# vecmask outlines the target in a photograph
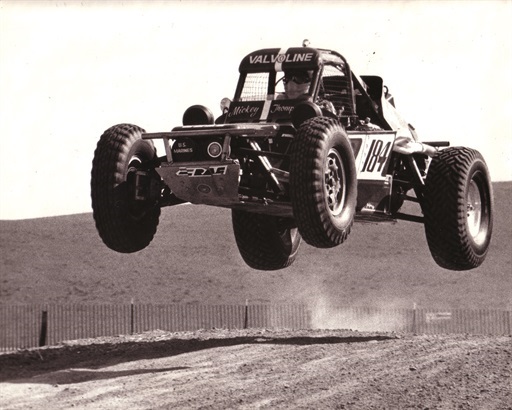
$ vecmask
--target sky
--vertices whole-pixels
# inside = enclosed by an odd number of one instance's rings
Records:
[[[445,140],[479,150],[486,159],[493,181],[512,180],[512,29],[512,1],[255,1],[251,3],[235,1],[22,1],[0,0],[0,144],[2,155],[0,163],[0,219],[20,219],[90,212],[90,172],[95,146],[103,131],[113,125],[126,122],[141,126],[149,132],[167,131],[180,124],[183,112],[189,105],[202,104],[210,107],[216,116],[220,114],[219,102],[224,97],[233,97],[238,76],[238,65],[245,55],[260,48],[301,46],[306,37],[313,47],[333,49],[345,56],[355,73],[381,75],[394,96],[397,108],[415,128],[423,141]],[[164,155],[163,147],[157,144],[159,155]]]

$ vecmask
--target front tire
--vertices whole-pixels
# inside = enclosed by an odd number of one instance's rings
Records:
[[[452,147],[441,151],[433,158],[429,168],[425,184],[423,211],[425,219],[425,229],[428,245],[434,259],[439,266],[452,270],[468,270],[480,266],[486,258],[492,234],[493,220],[493,204],[492,187],[488,169],[482,156],[477,150],[461,147]]]
[[[232,210],[232,217],[233,229],[237,245],[240,253],[246,264],[254,269],[263,270],[276,270],[285,268],[291,265],[296,258],[301,241],[301,237],[297,229],[292,224],[292,220],[269,215],[256,214],[238,210]]]
[[[341,124],[335,119],[323,117],[315,117],[304,122],[299,129],[291,147],[290,180],[290,195],[294,214],[300,233],[307,243],[318,248],[329,248],[339,245],[347,238],[353,223],[357,200],[357,176],[353,151],[347,135]]]
[[[142,140],[141,135],[144,130],[134,125],[126,124],[121,124],[112,127],[105,131],[98,142],[94,155],[91,174],[91,194],[93,214],[98,232],[103,241],[109,248],[122,253],[130,253],[138,251],[148,246],[154,236],[159,222],[160,208],[156,201],[148,198],[136,198],[135,192],[136,188],[137,172],[142,171],[149,175],[155,174],[151,169],[146,169],[147,163],[156,157],[156,151],[152,141]],[[149,192],[149,186],[145,185],[145,192]]]

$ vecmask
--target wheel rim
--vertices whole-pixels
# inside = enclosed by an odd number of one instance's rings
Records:
[[[130,159],[128,163],[127,171],[127,175],[131,173],[136,172],[140,167],[142,163],[142,159],[137,155],[133,155]]]
[[[486,239],[487,223],[485,222],[486,208],[483,198],[485,198],[481,185],[474,177],[469,184],[466,196],[466,219],[469,233],[475,242],[479,245],[483,244]]]
[[[340,214],[344,208],[346,195],[346,175],[343,164],[343,161],[339,153],[336,149],[330,149],[327,156],[325,172],[325,179],[324,188],[327,205],[330,210],[332,215],[336,216]]]
[[[145,216],[149,208],[146,200],[136,200],[135,197],[136,196],[137,172],[141,167],[144,159],[137,154],[133,154],[130,158],[126,172],[125,181],[127,185],[126,194],[127,194],[126,201],[127,210],[132,218],[139,219]]]

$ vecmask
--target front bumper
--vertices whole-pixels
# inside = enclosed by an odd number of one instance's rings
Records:
[[[167,162],[171,163],[174,162],[170,141],[180,138],[190,138],[197,139],[217,137],[223,137],[224,142],[223,147],[223,159],[227,159],[229,152],[229,145],[232,137],[238,137],[255,139],[262,138],[271,138],[276,136],[280,131],[280,125],[276,124],[267,124],[244,123],[240,124],[203,125],[189,126],[180,126],[174,128],[169,132],[146,133],[142,134],[142,139],[162,139],[165,147]]]

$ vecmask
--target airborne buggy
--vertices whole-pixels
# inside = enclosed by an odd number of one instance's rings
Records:
[[[240,74],[233,100],[223,99],[221,103],[222,113],[217,119],[205,106],[195,105],[184,111],[183,125],[164,132],[148,133],[138,126],[127,124],[116,125],[105,131],[98,143],[93,160],[91,184],[93,214],[99,234],[108,247],[119,252],[136,252],[148,246],[156,231],[162,207],[183,203],[204,204],[231,209],[234,234],[241,256],[250,267],[262,270],[274,270],[287,267],[295,260],[302,238],[313,247],[326,248],[337,246],[347,239],[354,221],[370,222],[405,220],[423,222],[431,255],[440,267],[455,270],[467,270],[478,266],[485,260],[491,237],[493,218],[493,200],[489,173],[485,162],[478,150],[462,147],[450,147],[448,142],[419,142],[415,130],[396,111],[393,98],[379,76],[358,76],[352,72],[345,58],[336,51],[305,47],[263,49],[251,53],[242,60],[239,69]],[[287,99],[283,92],[283,75],[291,70],[311,72],[310,85],[304,98]],[[423,216],[400,211],[405,201],[418,203]],[[158,157],[153,143],[156,139],[164,141],[165,155]]]

